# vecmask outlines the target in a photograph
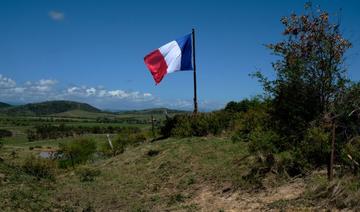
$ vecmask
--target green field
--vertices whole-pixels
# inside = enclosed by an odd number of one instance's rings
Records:
[[[360,185],[356,176],[339,176],[334,180],[328,183],[326,172],[322,167],[303,176],[292,177],[281,172],[284,156],[276,155],[269,171],[267,165],[269,159],[250,151],[250,143],[243,140],[234,140],[228,135],[179,138],[153,139],[158,137],[158,130],[165,118],[163,114],[139,113],[119,113],[104,122],[102,113],[70,112],[55,116],[0,116],[0,129],[10,130],[13,135],[2,139],[3,146],[0,150],[0,211],[264,211],[268,210],[283,211],[314,211],[346,207],[355,210],[359,208]],[[144,142],[126,146],[125,152],[115,155],[107,155],[103,153],[104,146],[108,146],[106,133],[87,133],[51,139],[36,139],[29,142],[28,131],[33,130],[40,125],[67,126],[71,129],[81,127],[86,129],[116,127],[135,127],[146,137]],[[42,153],[54,153],[60,150],[60,144],[70,144],[80,139],[93,140],[96,145],[96,151],[90,159],[75,166],[61,167],[58,159],[43,158]],[[34,163],[31,168],[40,174],[44,166],[51,174],[52,178],[40,177],[30,172],[25,166]],[[155,126],[155,137],[151,134],[151,115],[159,121]],[[113,132],[110,137],[114,141],[121,135]],[[127,123],[122,120],[139,120],[139,123]],[[35,161],[42,161],[39,167]]]

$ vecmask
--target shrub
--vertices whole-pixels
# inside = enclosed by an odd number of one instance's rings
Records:
[[[247,112],[250,108],[255,108],[260,106],[263,102],[258,98],[253,98],[251,99],[245,99],[239,102],[236,102],[232,101],[228,103],[225,107],[225,111],[227,111],[231,113],[243,112]]]
[[[71,142],[65,143],[61,143],[59,144],[59,148],[58,155],[61,157],[60,164],[62,167],[66,167],[69,165],[69,161],[74,168],[75,163],[76,164],[83,163],[90,159],[95,152],[96,150],[96,144],[93,140],[85,139],[79,139]]]
[[[127,132],[123,132],[119,134],[117,138],[113,143],[114,150],[114,154],[120,154],[124,152],[127,146],[132,145],[137,145],[147,140],[144,134],[142,133],[135,133]]]
[[[277,152],[276,148],[274,144],[276,144],[280,138],[274,131],[269,130],[265,131],[261,130],[253,130],[249,135],[249,142],[250,140],[249,147],[249,151],[252,152],[267,153],[265,154]]]
[[[341,158],[342,160],[345,164],[346,165],[353,170],[353,171],[356,175],[359,171],[360,165],[360,137],[355,137],[347,143],[341,153]]]
[[[290,151],[285,151],[276,155],[276,160],[277,172],[281,174],[285,174],[291,176],[289,177],[293,177],[304,173],[307,167],[307,162],[303,160],[303,158],[298,156],[300,155],[296,152]]]
[[[264,130],[269,128],[269,116],[267,112],[267,108],[259,107],[257,108],[251,108],[244,112],[236,114],[233,116],[232,125],[231,123],[233,130],[233,135],[232,140],[234,141],[241,140],[247,142],[248,142],[250,138],[249,137],[252,131],[257,130]]]
[[[97,169],[85,167],[84,167],[77,170],[76,173],[78,175],[81,182],[90,182],[95,180],[95,178],[101,174],[101,171]]]
[[[312,127],[307,130],[304,139],[300,144],[299,150],[302,156],[300,156],[308,161],[308,163],[309,163],[318,167],[319,166],[327,164],[329,160],[330,148],[330,133],[325,131],[323,128],[317,127]]]
[[[3,129],[0,129],[0,139],[6,137],[11,137],[13,135],[11,131]]]
[[[163,127],[161,129],[161,134],[165,137],[171,137],[169,136],[178,137],[205,136],[211,134],[216,135],[220,134],[229,127],[230,118],[228,113],[223,111],[217,111],[219,112],[206,113],[208,114],[202,113],[195,115],[184,114],[180,115],[176,115],[172,118],[168,118],[165,122]]]
[[[32,156],[26,159],[22,167],[25,172],[39,179],[44,178],[53,180],[55,176],[55,171],[56,165],[54,161],[47,159],[39,158],[32,155]]]

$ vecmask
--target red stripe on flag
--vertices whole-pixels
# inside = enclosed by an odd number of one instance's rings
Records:
[[[167,69],[168,67],[164,58],[160,51],[158,49],[145,56],[144,60],[146,65],[150,71],[153,76],[154,80],[155,80],[156,84],[160,83],[163,78],[167,73]]]

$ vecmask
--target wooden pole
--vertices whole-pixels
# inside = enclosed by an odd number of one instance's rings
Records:
[[[196,62],[195,57],[196,59],[195,54],[195,30],[193,27],[192,32],[192,39],[193,43],[192,47],[193,53],[192,51],[193,55],[193,72],[194,88],[194,109],[193,113],[196,114],[197,114],[198,110],[197,97],[197,88],[196,71]]]
[[[335,133],[336,127],[335,123],[333,123],[332,130],[332,138],[331,151],[330,160],[329,173],[328,177],[329,181],[332,181],[333,177],[333,170],[334,160],[335,144],[335,135],[336,135]]]

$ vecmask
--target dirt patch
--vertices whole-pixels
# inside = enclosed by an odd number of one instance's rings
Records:
[[[305,185],[302,179],[297,179],[288,183],[276,188],[267,189],[259,192],[254,193],[238,191],[234,192],[228,192],[224,193],[221,191],[215,191],[209,187],[202,188],[199,193],[193,200],[196,205],[198,205],[201,211],[217,211],[221,210],[226,211],[262,211],[268,209],[267,205],[274,202],[281,200],[289,200],[298,198],[303,193],[305,189]]]

